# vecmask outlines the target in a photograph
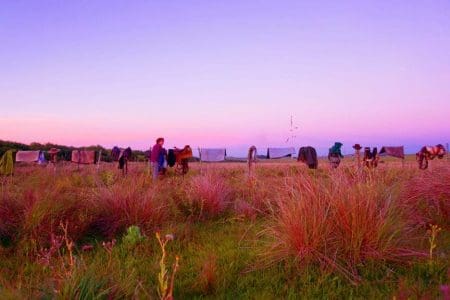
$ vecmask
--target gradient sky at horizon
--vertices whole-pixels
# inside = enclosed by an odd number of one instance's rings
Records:
[[[168,147],[189,144],[194,147],[226,147],[231,154],[240,154],[252,144],[262,147],[288,145],[290,115],[297,126],[295,146],[313,145],[322,153],[335,141],[342,141],[347,154],[355,142],[365,145],[404,145],[410,153],[423,144],[447,143],[450,138],[450,1],[118,1],[18,1],[3,1],[0,10],[0,139],[28,142],[52,142],[77,146],[94,144],[128,146],[137,149],[147,149],[157,136],[164,136]]]

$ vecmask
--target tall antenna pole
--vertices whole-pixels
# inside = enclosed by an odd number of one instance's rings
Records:
[[[294,141],[296,137],[295,133],[298,128],[299,127],[295,125],[293,120],[293,116],[291,114],[290,119],[290,127],[289,132],[290,132],[289,136],[286,140],[286,144],[287,143],[290,141],[291,146],[295,149],[295,146]]]

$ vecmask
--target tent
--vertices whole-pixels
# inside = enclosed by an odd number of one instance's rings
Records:
[[[212,148],[208,149],[202,148],[204,149],[199,149],[199,151],[200,161],[207,162],[217,162],[224,161],[226,156],[226,149],[222,148]]]
[[[92,150],[74,150],[72,151],[71,160],[72,162],[80,164],[95,164],[96,162],[96,152]]]
[[[390,156],[402,159],[406,158],[405,157],[404,150],[404,146],[383,146],[380,151],[379,154],[379,155],[383,156],[384,155]]]
[[[268,148],[267,151],[267,158],[272,159],[276,158],[291,157],[295,154],[295,148],[293,147],[289,147],[285,148]]]
[[[39,164],[47,163],[46,162],[45,156],[43,151],[38,150],[36,151],[18,151],[16,155],[16,162],[36,162]]]

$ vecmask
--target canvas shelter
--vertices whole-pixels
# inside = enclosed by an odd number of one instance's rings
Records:
[[[23,162],[30,163],[34,162],[40,164],[46,163],[46,161],[44,151],[36,150],[38,151],[18,151],[16,154],[16,162]]]
[[[383,146],[380,151],[379,154],[379,155],[383,156],[384,155],[390,156],[402,159],[406,158],[405,157],[404,150],[404,146]]]

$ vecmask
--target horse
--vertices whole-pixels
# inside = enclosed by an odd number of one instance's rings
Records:
[[[193,153],[191,148],[189,145],[185,145],[185,147],[181,149],[174,146],[173,153],[175,156],[175,171],[176,173],[184,175],[188,173],[189,169],[189,159],[193,157]]]
[[[375,168],[377,167],[379,158],[378,153],[377,147],[374,147],[371,153],[370,147],[364,147],[364,150],[363,163],[366,167],[371,168]]]
[[[132,155],[132,151],[130,147],[129,147],[125,149],[121,149],[116,146],[111,150],[111,155],[114,161],[118,161],[118,169],[121,169],[123,175],[127,174],[128,170],[128,161],[131,157]]]
[[[443,145],[439,144],[435,146],[423,146],[420,150],[420,151],[416,153],[416,159],[419,165],[419,169],[423,170],[428,168],[428,160],[432,160],[437,157],[438,159],[442,159],[446,153],[446,151]]]

